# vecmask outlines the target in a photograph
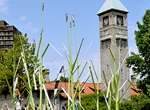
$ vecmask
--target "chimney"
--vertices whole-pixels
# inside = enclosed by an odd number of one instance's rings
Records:
[[[136,80],[136,75],[131,75],[131,81],[133,85],[136,85],[137,79]]]

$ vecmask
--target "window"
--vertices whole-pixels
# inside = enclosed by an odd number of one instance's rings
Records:
[[[123,26],[123,16],[117,15],[117,25],[122,26]]]
[[[13,33],[14,32],[9,32],[9,35],[12,35]]]
[[[6,41],[3,41],[3,44],[6,44]]]
[[[107,16],[103,18],[103,26],[108,26],[109,24],[109,17]]]

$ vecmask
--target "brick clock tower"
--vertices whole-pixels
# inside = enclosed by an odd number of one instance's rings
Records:
[[[106,78],[107,82],[108,82],[114,73],[114,71],[117,71],[119,67],[119,65],[122,65],[119,71],[120,73],[120,87],[130,78],[129,69],[126,67],[124,59],[126,56],[128,52],[128,34],[127,15],[128,11],[125,7],[120,1],[121,0],[106,0],[102,7],[100,9],[97,14],[99,17],[99,23],[100,41],[100,51],[101,69],[101,73],[102,73],[103,70],[105,73]],[[124,94],[123,98],[128,98],[130,95],[130,91],[129,86],[130,86],[129,82],[127,82],[120,91],[120,96],[122,96]],[[101,74],[101,81],[102,85],[102,90],[106,90],[106,85],[105,83],[103,74]],[[114,63],[113,59],[109,50],[109,47],[116,59],[116,63]]]

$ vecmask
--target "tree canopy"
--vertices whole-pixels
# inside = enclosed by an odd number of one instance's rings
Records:
[[[24,77],[22,78],[26,79],[26,75],[24,73],[24,68],[22,60],[19,61],[19,60],[21,56],[21,52],[24,50],[26,60],[28,69],[30,75],[32,75],[34,70],[35,65],[38,61],[37,57],[33,54],[35,54],[35,50],[36,44],[33,42],[32,44],[28,42],[28,39],[26,33],[23,37],[23,35],[14,36],[15,42],[14,40],[13,47],[6,50],[5,51],[1,50],[0,53],[0,93],[1,93],[6,96],[9,92],[8,85],[6,85],[9,83],[11,88],[13,85],[13,78],[16,71],[16,75],[19,76]],[[21,81],[22,82],[20,78],[19,81]],[[18,64],[19,62],[19,66]],[[8,79],[8,83],[7,82]],[[22,84],[21,82],[20,84]]]
[[[136,44],[139,52],[140,53],[136,54],[133,52],[132,51],[131,56],[128,57],[126,61],[127,67],[132,68],[133,73],[136,75],[140,75],[140,79],[137,83],[138,88],[142,89],[145,94],[149,94],[147,92],[148,88],[146,87],[150,87],[147,85],[150,85],[150,10],[146,10],[146,12],[142,19],[142,22],[144,23],[137,22],[138,30],[135,31],[135,38]]]
[[[149,110],[150,106],[150,98],[145,95],[146,94],[141,93],[140,95],[135,95],[131,96],[131,100],[126,100],[128,99],[121,100],[123,101],[119,103],[120,107],[119,105],[119,110]],[[82,96],[82,105],[85,110],[96,110],[97,107],[96,102],[96,94],[87,94],[89,95]],[[99,97],[99,106],[100,110],[107,110],[107,106],[103,95],[103,92],[100,92]],[[115,100],[113,101],[112,102],[111,110],[116,110],[115,107]]]

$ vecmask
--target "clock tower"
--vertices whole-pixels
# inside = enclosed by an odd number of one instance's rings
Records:
[[[128,11],[125,7],[120,1],[121,0],[106,0],[105,2],[100,9],[97,14],[99,18],[99,23],[100,41],[100,51],[101,69],[101,73],[104,71],[106,78],[107,84],[110,79],[113,76],[114,72],[119,71],[120,75],[120,87],[123,89],[120,89],[120,96],[122,96],[124,94],[123,98],[128,98],[130,95],[130,85],[128,81],[127,81],[130,77],[129,70],[130,69],[126,67],[125,63],[125,59],[128,52],[128,32],[127,17]],[[102,90],[106,90],[107,87],[105,82],[103,74],[101,74],[101,76]],[[116,60],[116,64],[114,61],[112,57],[111,53],[115,56]],[[110,48],[111,52],[109,51]],[[125,86],[124,84],[125,82]]]

